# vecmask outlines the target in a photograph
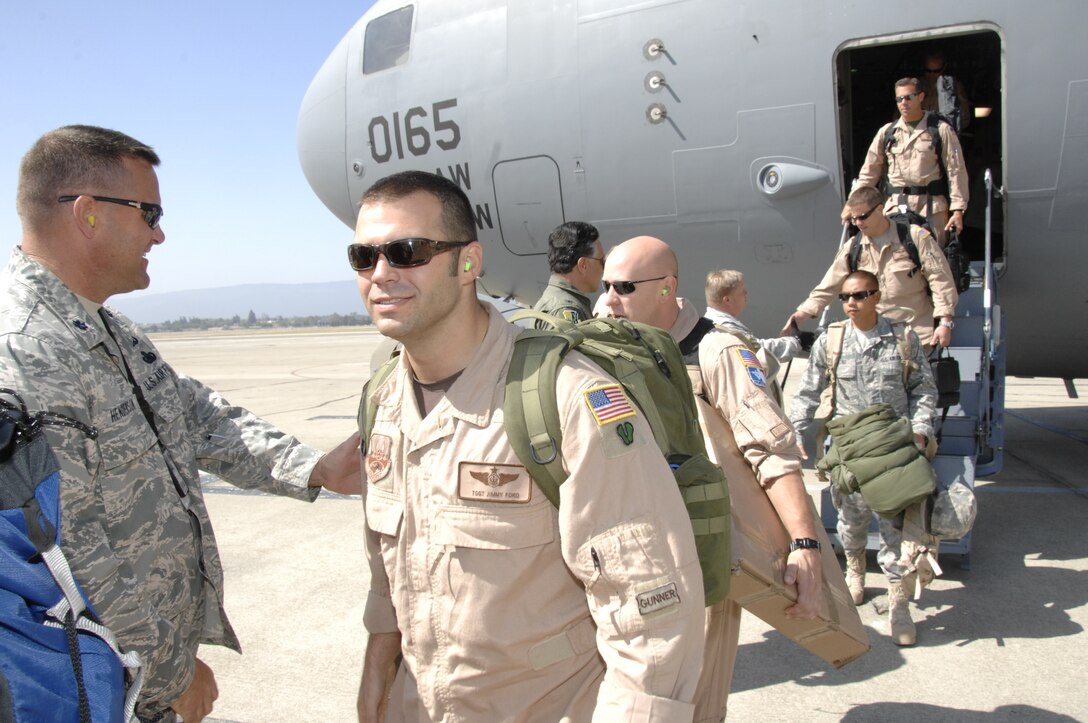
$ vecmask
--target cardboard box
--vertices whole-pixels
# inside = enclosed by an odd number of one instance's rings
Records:
[[[841,667],[870,650],[867,632],[849,595],[840,563],[832,548],[815,507],[811,507],[822,548],[824,595],[818,619],[800,620],[785,616],[785,611],[797,601],[796,585],[784,585],[784,576],[790,538],[762,487],[737,449],[731,429],[716,411],[700,399],[699,411],[710,455],[723,469],[728,480],[732,513],[732,572],[730,598],[796,642],[836,667]]]

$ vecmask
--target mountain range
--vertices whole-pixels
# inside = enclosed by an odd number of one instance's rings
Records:
[[[169,292],[136,296],[115,296],[107,304],[116,308],[137,323],[158,323],[177,320],[181,317],[207,319],[240,317],[245,320],[251,311],[258,317],[297,317],[335,314],[366,313],[354,280],[332,282],[293,284],[251,284],[207,289]]]

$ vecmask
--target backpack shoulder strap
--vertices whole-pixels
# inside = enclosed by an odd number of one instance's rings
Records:
[[[896,229],[901,243],[907,252],[914,266],[910,274],[911,276],[922,269],[920,254],[913,236],[911,227],[916,224],[902,223],[898,221],[892,221]]]
[[[908,383],[911,372],[917,369],[917,364],[912,361],[912,346],[905,322],[897,321],[891,321],[891,327],[901,359],[903,379],[904,387]]]
[[[948,178],[943,159],[943,141],[939,131],[942,120],[936,113],[930,112],[927,116],[926,124],[932,140],[933,148],[938,160],[942,178]]]
[[[369,444],[369,440],[374,424],[377,409],[377,405],[371,398],[369,390],[372,385],[376,390],[391,376],[397,365],[399,352],[397,352],[377,370],[364,385],[362,392],[358,416],[358,424],[361,435],[362,453],[366,454]]]
[[[845,334],[845,322],[841,321],[830,324],[825,332],[826,342],[826,360],[828,379],[828,383],[821,394],[819,405],[815,414],[817,419],[830,419],[834,408],[834,396],[837,379],[837,365],[840,358]]]
[[[859,231],[850,237],[850,246],[847,257],[849,272],[852,273],[858,270],[861,248],[861,232]]]
[[[559,487],[568,477],[563,467],[561,452],[562,436],[556,394],[556,380],[559,364],[568,351],[579,342],[575,339],[560,333],[527,330],[520,333],[515,343],[507,375],[503,408],[505,428],[511,446],[538,486],[553,505],[559,507]]]

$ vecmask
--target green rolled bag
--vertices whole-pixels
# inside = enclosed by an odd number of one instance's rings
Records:
[[[912,504],[918,503],[932,493],[936,486],[936,476],[933,467],[915,445],[910,420],[897,415],[890,405],[881,402],[855,414],[835,418],[827,422],[827,430],[832,438],[832,446],[817,465],[829,478],[842,494],[860,492],[867,505],[876,513],[885,517],[893,517]]]

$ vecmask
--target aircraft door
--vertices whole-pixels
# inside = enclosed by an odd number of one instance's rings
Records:
[[[547,156],[536,156],[498,162],[493,169],[493,186],[495,190],[497,212],[502,242],[511,253],[519,256],[545,254],[548,250],[548,236],[551,230],[565,221],[559,167],[553,159]]]

